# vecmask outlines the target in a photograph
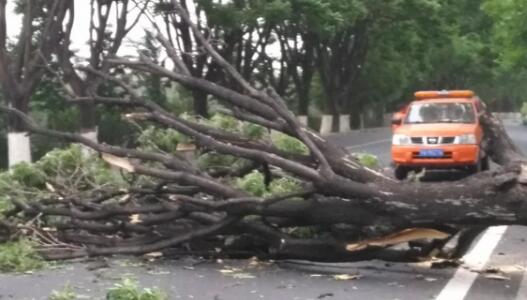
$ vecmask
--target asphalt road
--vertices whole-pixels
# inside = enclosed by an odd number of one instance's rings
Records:
[[[193,258],[160,261],[147,263],[140,259],[114,259],[64,263],[30,274],[0,274],[0,299],[47,299],[52,290],[57,290],[69,285],[79,295],[78,299],[104,299],[105,290],[123,278],[135,278],[142,287],[157,286],[168,294],[170,299],[209,299],[213,300],[286,299],[434,299],[445,300],[468,299],[527,299],[527,254],[526,250],[527,228],[511,226],[507,227],[493,227],[484,233],[465,258],[466,264],[459,268],[430,268],[430,263],[412,264],[389,264],[378,261],[354,263],[325,264],[300,261],[270,262],[260,262],[252,260],[210,261]],[[356,152],[365,152],[377,155],[384,166],[389,166],[390,131],[386,128],[352,133],[345,136],[332,136],[328,138]],[[527,127],[508,127],[508,132],[518,145],[527,153]],[[494,269],[497,273],[487,272]]]

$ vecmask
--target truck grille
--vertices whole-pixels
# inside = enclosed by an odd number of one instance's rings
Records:
[[[412,144],[422,144],[423,142],[423,138],[421,137],[411,137],[411,140]]]
[[[411,137],[411,143],[420,145],[423,144],[433,145],[446,144],[453,144],[455,140],[455,137],[439,137],[435,136],[437,137]]]
[[[455,139],[455,137],[442,137],[441,143],[444,144],[450,144],[454,143]]]

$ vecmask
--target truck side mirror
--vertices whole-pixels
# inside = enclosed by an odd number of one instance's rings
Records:
[[[392,118],[391,123],[393,125],[401,125],[402,123],[402,119],[400,118]]]

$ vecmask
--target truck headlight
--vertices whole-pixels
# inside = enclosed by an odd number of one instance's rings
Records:
[[[456,139],[455,144],[477,144],[476,137],[474,134],[464,134],[466,135],[457,136]]]
[[[395,145],[407,145],[411,144],[411,142],[410,137],[402,134],[394,134],[392,138],[392,144]]]

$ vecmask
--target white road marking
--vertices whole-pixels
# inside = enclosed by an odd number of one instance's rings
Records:
[[[517,296],[516,300],[527,300],[527,267],[525,267],[525,268],[522,281],[521,281]]]
[[[501,239],[507,228],[507,226],[497,226],[488,228],[476,245],[463,257],[464,263],[463,267],[459,267],[454,275],[436,298],[436,300],[461,300],[465,297],[479,273],[472,271],[475,270],[480,270],[484,268],[493,251]]]
[[[361,144],[353,146],[349,146],[345,148],[347,149],[352,149],[359,148],[372,145],[384,143],[392,140],[390,139],[382,139],[384,140],[380,140],[372,142]]]

